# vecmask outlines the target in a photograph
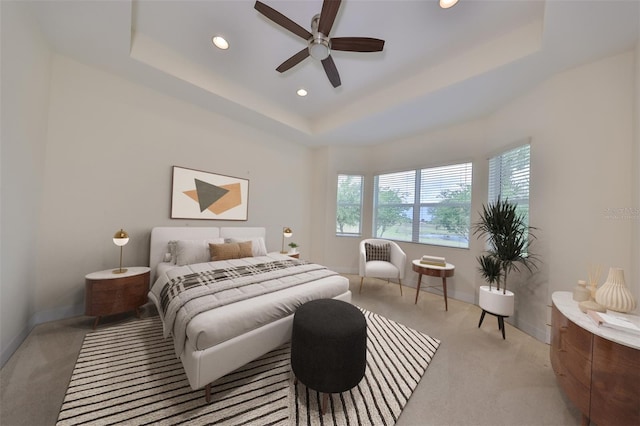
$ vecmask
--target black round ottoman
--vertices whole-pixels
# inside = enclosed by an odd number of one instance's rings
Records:
[[[328,398],[328,394],[344,392],[356,386],[364,376],[366,368],[366,348],[367,332],[366,319],[360,310],[349,303],[333,299],[320,299],[305,303],[294,313],[291,347],[291,365],[295,378],[311,389],[324,393],[321,412],[325,412]]]

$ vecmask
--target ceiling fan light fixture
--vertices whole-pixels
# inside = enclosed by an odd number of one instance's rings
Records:
[[[330,54],[330,49],[328,40],[321,37],[317,37],[310,41],[308,49],[311,57],[318,60],[323,60],[327,58]]]
[[[306,89],[302,88],[298,89],[297,92],[296,92],[298,96],[303,97],[307,96],[308,93]]]
[[[458,2],[458,0],[439,0],[439,4],[441,8],[446,9],[450,8],[457,4]]]
[[[223,37],[219,36],[213,36],[212,39],[213,44],[217,47],[222,50],[227,50],[229,47],[229,43]]]

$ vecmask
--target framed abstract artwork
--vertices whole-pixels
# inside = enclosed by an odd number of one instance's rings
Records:
[[[244,221],[248,219],[248,196],[249,180],[175,166],[173,168],[171,207],[171,219],[200,219],[233,220]]]

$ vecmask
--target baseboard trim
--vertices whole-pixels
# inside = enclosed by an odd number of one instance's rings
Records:
[[[34,313],[25,326],[0,353],[0,367],[4,367],[6,363],[20,347],[20,346],[26,339],[35,326],[44,323],[69,318],[84,314],[84,304],[77,305],[50,310]]]
[[[24,342],[31,331],[35,325],[27,324],[11,341],[6,348],[4,348],[0,354],[0,367],[4,367],[6,363],[17,350],[23,342]]]

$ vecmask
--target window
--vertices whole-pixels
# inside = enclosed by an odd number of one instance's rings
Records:
[[[499,197],[503,200],[507,200],[517,205],[516,211],[524,216],[525,222],[528,227],[529,221],[529,187],[530,165],[530,144],[527,143],[490,158],[489,163],[489,195],[488,202],[495,202]]]
[[[336,232],[336,235],[345,236],[361,236],[362,211],[363,189],[363,176],[355,175],[342,175],[338,175],[337,192]]]
[[[374,190],[374,226],[373,233],[375,237],[418,243],[467,248],[469,239],[472,178],[472,163],[458,164],[379,175],[375,177]]]

